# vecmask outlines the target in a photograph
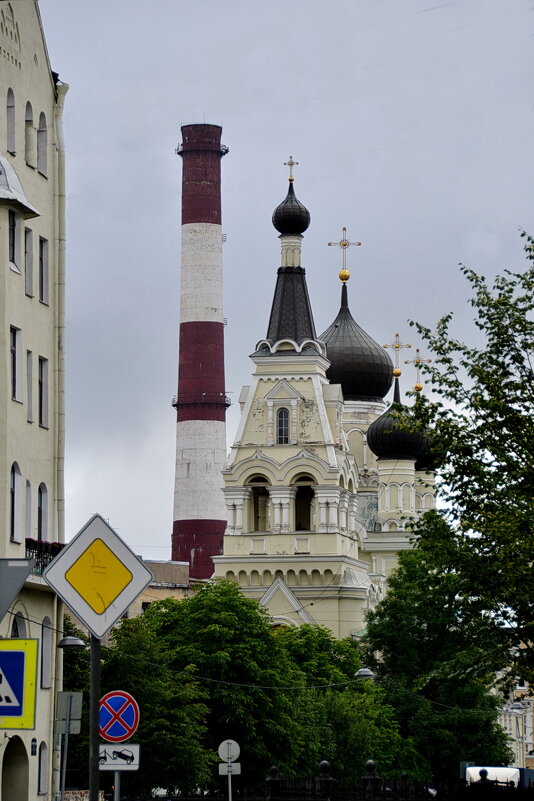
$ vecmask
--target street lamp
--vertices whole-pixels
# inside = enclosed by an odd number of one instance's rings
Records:
[[[360,668],[355,674],[355,678],[360,679],[365,679],[374,680],[375,676],[374,672],[367,668]]]

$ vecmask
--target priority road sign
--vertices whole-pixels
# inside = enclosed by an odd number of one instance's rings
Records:
[[[109,742],[121,742],[130,738],[136,730],[139,722],[139,708],[137,702],[129,693],[119,690],[108,692],[100,701],[99,721],[100,736]]]
[[[34,639],[5,639],[0,641],[0,729],[35,729],[35,705],[36,693],[38,641]]]
[[[96,638],[101,639],[123,614],[152,579],[152,574],[143,563],[101,516],[96,514],[48,566],[43,573],[44,578]]]

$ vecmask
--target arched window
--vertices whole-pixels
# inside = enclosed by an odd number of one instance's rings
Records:
[[[52,625],[49,618],[45,617],[42,622],[41,631],[41,688],[50,688],[52,683],[51,681],[52,671]]]
[[[37,523],[37,539],[47,541],[48,527],[48,491],[45,484],[41,483],[38,488]]]
[[[31,485],[30,481],[26,480],[25,515],[25,537],[29,539],[32,535],[32,529],[31,502],[32,500]]]
[[[29,166],[34,168],[36,165],[36,150],[37,146],[36,139],[36,133],[33,122],[33,111],[31,103],[29,101],[26,103],[25,116],[25,158],[26,162]]]
[[[9,88],[7,93],[6,112],[6,144],[8,152],[15,154],[15,102],[13,90]]]
[[[310,531],[312,527],[311,513],[314,496],[314,491],[313,486],[315,483],[312,477],[307,475],[298,477],[295,482],[296,486],[295,503],[295,531]]]
[[[247,482],[247,486],[251,487],[250,514],[250,532],[263,532],[267,531],[268,521],[268,515],[269,493],[267,486],[269,482],[264,476],[258,475],[250,478]]]
[[[39,117],[39,126],[37,132],[37,169],[43,176],[47,176],[47,151],[48,139],[46,119],[45,115],[42,111]]]
[[[10,481],[10,537],[11,541],[20,543],[22,540],[22,475],[18,465],[15,461],[11,466]]]
[[[289,444],[289,410],[283,406],[277,412],[276,444]]]
[[[45,742],[41,742],[39,749],[38,781],[38,794],[47,794],[48,776],[48,748]]]
[[[27,631],[26,620],[21,612],[17,612],[14,616],[12,622],[10,638],[18,638],[27,639]]]

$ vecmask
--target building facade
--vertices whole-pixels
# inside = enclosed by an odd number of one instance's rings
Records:
[[[310,222],[309,212],[296,198],[292,174],[286,199],[274,210],[273,221],[281,242],[281,266],[278,270],[267,336],[258,342],[251,358],[255,368],[251,385],[244,387],[240,396],[241,422],[223,474],[228,523],[224,539],[224,554],[214,558],[215,576],[237,581],[245,594],[262,602],[278,625],[320,624],[329,628],[336,637],[358,637],[365,624],[365,612],[383,596],[387,575],[396,564],[398,551],[410,548],[411,518],[434,505],[433,478],[422,461],[425,445],[421,437],[402,432],[386,435],[394,420],[385,400],[395,378],[397,407],[401,408],[398,386],[398,374],[385,348],[373,340],[354,320],[349,307],[347,283],[350,276],[345,264],[339,275],[342,283],[340,311],[332,324],[320,337],[316,334],[301,256],[302,238]],[[349,244],[345,233],[339,244],[344,253]],[[376,442],[374,453],[369,440]]]
[[[37,641],[37,672],[33,682],[25,672],[27,693],[35,691],[37,715],[32,728],[12,728],[8,715],[2,715],[4,731],[0,732],[1,801],[51,798],[53,789],[58,787],[58,759],[54,743],[56,691],[61,685],[61,660],[56,645],[62,629],[62,605],[40,575],[46,562],[54,556],[64,538],[64,313],[65,223],[64,157],[61,124],[66,87],[51,70],[36,0],[0,1],[0,101],[3,112],[0,116],[0,364],[3,392],[0,413],[0,560],[36,558],[33,571],[0,624],[0,637]],[[4,694],[0,716],[10,705]]]

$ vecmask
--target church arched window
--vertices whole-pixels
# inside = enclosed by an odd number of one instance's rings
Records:
[[[296,487],[295,498],[295,531],[310,531],[312,528],[312,506],[315,494],[313,488],[315,481],[311,476],[305,475],[297,478],[295,482]]]
[[[268,481],[264,476],[258,475],[252,477],[246,484],[251,487],[250,512],[250,532],[263,532],[267,531],[268,519],[268,514],[269,492],[267,487]]]
[[[279,444],[289,444],[289,410],[284,407],[277,410],[276,443]]]

